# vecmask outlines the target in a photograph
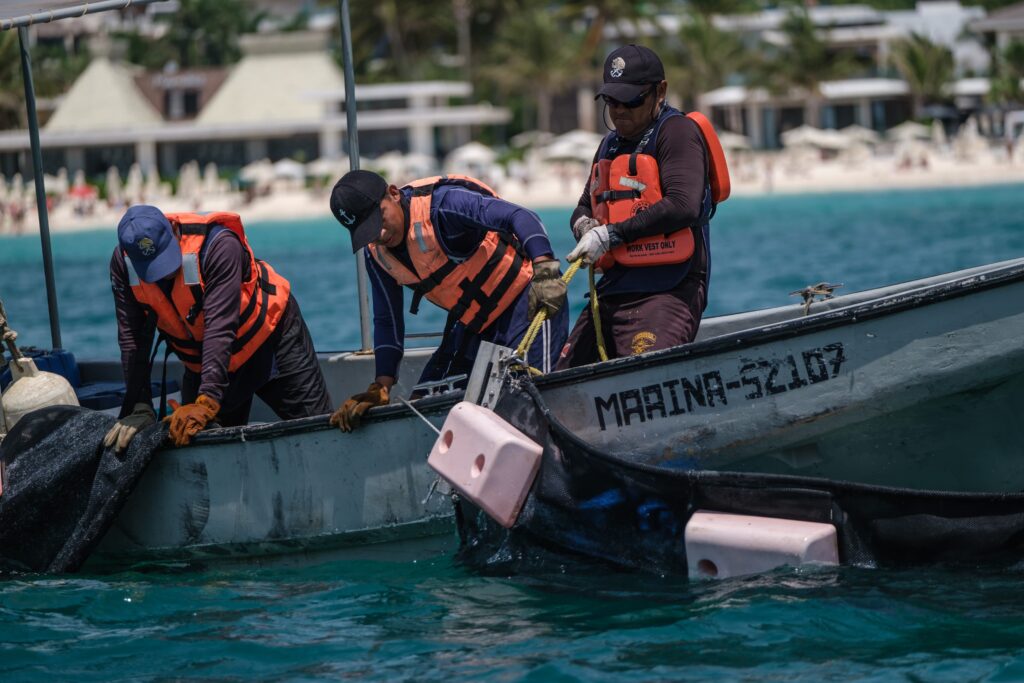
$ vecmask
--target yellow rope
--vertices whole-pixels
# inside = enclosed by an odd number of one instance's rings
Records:
[[[592,264],[589,269],[589,287],[591,311],[596,334],[596,339],[599,356],[602,361],[608,360],[600,319],[595,281],[595,270]],[[547,309],[541,309],[535,316],[515,353],[526,361],[527,351],[535,339],[547,317]],[[561,279],[568,284],[583,264],[582,258],[571,264]],[[527,365],[528,370],[535,375],[543,375],[541,371]]]
[[[607,361],[608,357],[605,345],[601,323],[595,281],[595,270],[592,265],[589,271],[589,282],[590,304],[593,324],[595,329],[596,340],[600,361]]]
[[[547,318],[547,309],[545,308],[537,312],[533,320],[516,351],[516,355],[526,358],[526,352],[536,337],[543,323]],[[581,258],[571,264],[562,277],[562,281],[568,284],[582,265],[583,261]]]

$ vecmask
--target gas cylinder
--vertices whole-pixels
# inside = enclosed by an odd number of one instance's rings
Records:
[[[25,414],[41,408],[58,405],[79,405],[74,389],[66,378],[54,373],[39,371],[32,359],[23,357],[13,359],[10,365],[13,380],[0,397],[4,419],[8,432]]]

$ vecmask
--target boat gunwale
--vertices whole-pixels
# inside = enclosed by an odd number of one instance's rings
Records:
[[[978,267],[949,273],[972,273],[933,284],[890,294],[842,307],[738,331],[666,349],[553,372],[533,380],[540,389],[575,384],[594,378],[620,373],[624,371],[668,364],[683,358],[702,358],[727,350],[741,349],[798,335],[884,317],[908,310],[951,300],[973,293],[1009,285],[1024,280],[1024,257],[995,264],[992,269],[978,271]],[[335,429],[324,415],[276,422],[217,429],[202,432],[191,442],[196,446],[272,439],[283,435]],[[435,413],[451,407],[465,395],[460,390],[420,399],[414,403],[422,413]],[[373,408],[363,421],[376,423],[414,415],[403,403]],[[902,283],[912,285],[916,279]]]

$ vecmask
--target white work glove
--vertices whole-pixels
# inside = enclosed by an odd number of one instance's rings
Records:
[[[133,411],[128,415],[121,419],[107,432],[103,443],[106,448],[116,445],[115,451],[119,453],[124,451],[138,432],[156,422],[156,415],[150,404],[141,402],[135,404]]]
[[[599,225],[586,232],[579,241],[575,249],[567,255],[567,261],[571,263],[582,257],[587,265],[597,262],[611,247],[608,225]]]
[[[582,215],[576,220],[571,229],[577,242],[589,231],[601,225],[601,222],[597,219],[586,215]]]

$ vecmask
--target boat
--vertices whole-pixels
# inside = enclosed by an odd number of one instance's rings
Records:
[[[559,422],[581,440],[638,466],[810,477],[869,485],[981,493],[1024,491],[1024,472],[1016,461],[1024,359],[1024,258],[812,302],[708,318],[692,344],[549,374],[536,380],[536,387]],[[441,495],[422,504],[435,477],[425,461],[437,436],[413,407],[437,428],[458,400],[487,403],[486,388],[473,378],[467,391],[449,391],[414,402],[370,409],[363,427],[348,435],[329,429],[324,417],[205,431],[189,447],[159,451],[100,550],[116,556],[181,558],[236,554],[259,554],[452,533],[452,510]],[[364,386],[372,374],[372,355],[355,352],[321,358],[331,393],[340,396]],[[120,371],[115,364],[81,364],[83,379]],[[475,370],[511,381],[482,353]],[[410,351],[408,375],[431,350]],[[979,467],[969,454],[985,451],[986,467]]]

